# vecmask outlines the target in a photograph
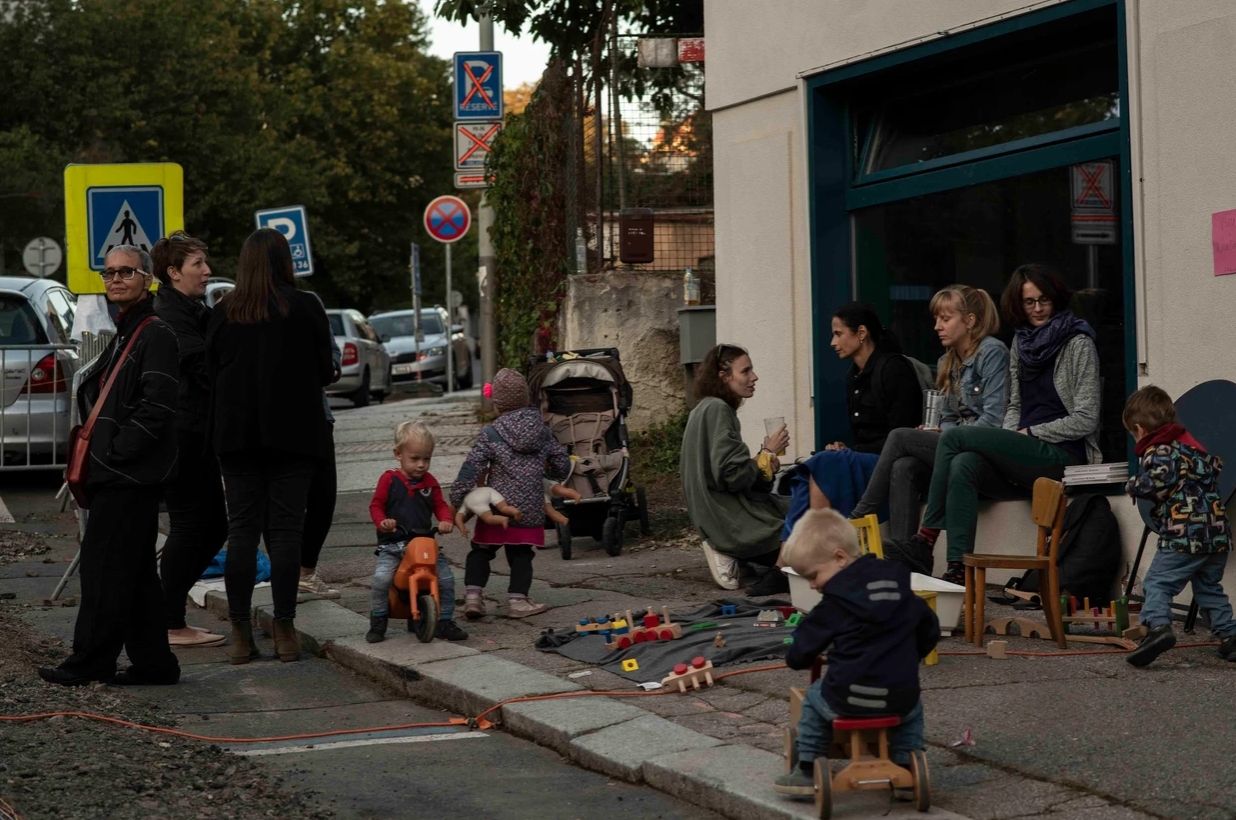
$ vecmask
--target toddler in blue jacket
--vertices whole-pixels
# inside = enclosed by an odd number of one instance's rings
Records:
[[[936,646],[940,633],[936,615],[910,588],[910,571],[899,563],[861,554],[854,525],[830,508],[807,511],[796,524],[782,551],[782,560],[821,593],[821,600],[795,630],[786,660],[790,669],[808,669],[822,652],[828,651],[826,674],[807,689],[802,707],[797,746],[798,769],[775,780],[775,791],[789,796],[811,796],[814,792],[813,770],[815,758],[826,757],[833,737],[832,722],[837,717],[900,715],[901,724],[890,730],[890,758],[899,765],[908,766],[911,751],[924,748],[924,721],[918,677],[919,662]]]

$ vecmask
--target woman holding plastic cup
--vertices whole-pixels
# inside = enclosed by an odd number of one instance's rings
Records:
[[[1100,403],[1099,360],[1092,327],[1068,310],[1072,294],[1057,271],[1045,265],[1027,264],[1016,268],[1000,300],[1005,317],[1015,328],[1007,378],[1009,397],[1001,428],[973,425],[953,427],[940,435],[921,529],[909,540],[885,544],[885,557],[901,561],[917,572],[931,574],[935,539],[942,530],[948,531],[947,569],[943,578],[958,584],[963,581],[963,555],[974,550],[978,498],[1027,498],[1037,477],[1061,478],[1065,466],[1101,460],[1097,443]]]
[[[700,399],[689,415],[683,435],[680,468],[688,514],[704,540],[703,549],[710,572],[720,588],[732,590],[739,586],[738,560],[774,567],[780,552],[780,533],[786,510],[785,498],[772,494],[772,478],[780,466],[775,453],[785,451],[790,440],[783,421],[763,441],[760,451],[754,458],[743,438],[737,410],[744,400],[753,397],[758,377],[746,349],[724,343],[709,350],[699,368],[694,391]],[[768,574],[782,576],[775,569]]]
[[[851,362],[846,385],[847,415],[850,423],[851,443],[833,441],[796,468],[790,476],[791,506],[781,534],[784,540],[805,509],[830,507],[847,516],[866,488],[889,433],[898,427],[916,427],[921,423],[922,395],[914,365],[901,352],[900,346],[869,305],[850,303],[838,308],[831,320],[831,346],[839,358]],[[788,584],[784,576],[765,576],[766,584],[748,591],[753,595],[770,595],[786,591]]]
[[[1008,349],[994,335],[1000,328],[995,304],[986,290],[958,284],[937,291],[929,304],[936,334],[945,350],[937,365],[936,389],[924,401],[924,427],[895,429],[889,434],[864,494],[849,515],[854,519],[879,512],[887,502],[891,538],[905,542],[918,531],[920,497],[925,493],[942,431],[959,426],[1001,427],[1007,401]],[[938,399],[938,419],[931,418],[930,406]]]

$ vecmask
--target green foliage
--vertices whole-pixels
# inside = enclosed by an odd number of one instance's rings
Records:
[[[646,481],[662,476],[669,476],[678,474],[682,440],[688,416],[688,412],[684,411],[631,436],[630,447],[633,469],[638,480]]]
[[[241,243],[252,230],[254,209],[297,203],[308,208],[317,270],[309,284],[331,305],[370,308],[407,305],[409,241],[421,242],[427,301],[442,301],[442,248],[426,238],[419,219],[429,199],[452,190],[449,66],[426,53],[426,21],[414,4],[379,0],[88,0],[14,0],[0,17],[0,76],[5,76],[6,103],[0,111],[0,246],[7,269],[17,268],[21,245],[36,234],[63,237],[63,168],[66,163],[179,162],[185,169],[186,230],[208,241],[215,272],[230,275]],[[476,251],[475,237],[455,248],[457,267],[471,271]]]
[[[494,179],[487,195],[495,213],[492,236],[497,272],[495,316],[498,342],[497,365],[522,369],[534,347],[535,337],[549,341],[565,288],[569,262],[566,186],[562,177],[569,163],[569,145],[563,125],[570,113],[572,86],[561,61],[552,62],[523,114],[509,116],[488,160],[487,173]]]

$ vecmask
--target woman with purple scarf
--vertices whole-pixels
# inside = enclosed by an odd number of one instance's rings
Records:
[[[963,584],[962,555],[974,551],[978,496],[998,499],[1027,497],[1039,476],[1060,480],[1065,466],[1101,461],[1097,442],[1100,408],[1100,376],[1094,329],[1067,309],[1072,294],[1057,271],[1045,265],[1026,264],[1016,268],[1001,298],[1002,311],[1015,330],[1009,365],[1009,399],[1002,429],[970,426],[952,428],[943,433],[938,447],[921,529],[908,541],[886,543],[885,554],[924,574],[932,574],[934,542],[942,530],[949,532],[945,580]]]

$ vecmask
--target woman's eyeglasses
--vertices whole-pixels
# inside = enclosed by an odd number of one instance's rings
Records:
[[[132,280],[138,274],[145,274],[146,272],[134,267],[128,266],[119,266],[114,268],[108,268],[101,271],[99,275],[104,282],[107,282],[114,278],[118,278],[124,281]]]
[[[1033,310],[1036,305],[1043,307],[1051,307],[1053,303],[1051,298],[1046,296],[1041,296],[1036,299],[1034,298],[1027,298],[1022,300],[1023,308],[1027,311]]]

